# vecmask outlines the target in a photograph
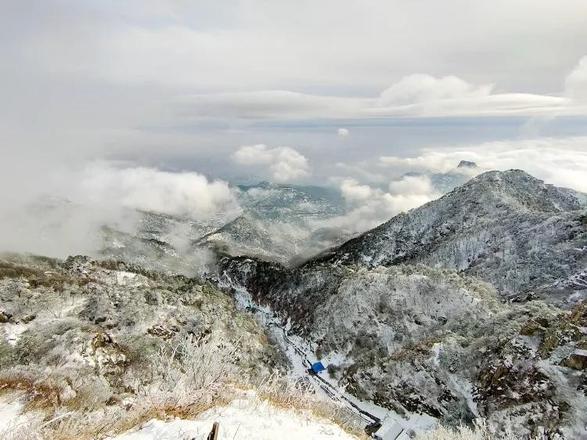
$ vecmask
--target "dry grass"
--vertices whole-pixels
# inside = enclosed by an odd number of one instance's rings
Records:
[[[99,405],[99,399],[92,400],[92,392],[100,394],[99,390],[77,386],[88,381],[48,374],[43,375],[13,371],[0,376],[0,392],[19,392],[25,402],[25,411],[43,412],[44,416],[38,423],[26,426],[26,432],[17,427],[8,432],[2,434],[2,438],[20,439],[75,440],[99,439],[127,431],[151,419],[192,418],[213,407],[229,403],[235,395],[231,384],[237,381],[237,370],[232,361],[235,349],[212,339],[196,341],[193,337],[185,337],[163,346],[157,354],[151,358],[149,364],[140,366],[134,378],[134,394],[129,396],[128,402],[116,401],[108,405],[103,401]]]
[[[0,393],[17,392],[25,396],[26,400],[25,411],[43,409],[44,410],[61,406],[62,402],[61,396],[62,390],[58,384],[50,380],[38,380],[29,374],[13,372],[3,375],[0,379]]]
[[[1,438],[31,440],[80,440],[101,439],[131,430],[152,419],[164,420],[173,418],[192,419],[211,408],[226,405],[236,398],[242,397],[244,391],[255,390],[259,399],[279,408],[308,412],[318,418],[332,421],[359,438],[365,438],[360,420],[345,407],[319,397],[307,385],[289,380],[277,373],[253,380],[243,375],[237,364],[239,340],[230,345],[209,335],[204,340],[189,336],[178,337],[163,344],[156,353],[135,364],[119,377],[122,388],[114,389],[109,381],[93,374],[93,369],[72,369],[66,371],[57,367],[42,370],[31,368],[27,371],[13,369],[4,372],[0,377],[0,393],[17,392],[25,403],[25,411],[39,413],[38,420],[0,435]]]

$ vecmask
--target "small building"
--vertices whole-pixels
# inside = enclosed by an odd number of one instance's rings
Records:
[[[317,374],[325,370],[326,369],[322,363],[323,362],[316,362],[312,364],[310,369],[313,374]]]

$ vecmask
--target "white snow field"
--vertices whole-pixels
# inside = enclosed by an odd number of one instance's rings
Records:
[[[204,440],[210,432],[215,421],[220,423],[219,440],[229,439],[233,440],[272,440],[276,438],[283,440],[330,440],[334,439],[347,440],[356,440],[356,437],[346,432],[331,422],[317,418],[308,412],[304,412],[276,407],[267,401],[262,401],[252,392],[247,394],[244,398],[235,400],[226,406],[211,409],[203,413],[196,420],[175,420],[169,421],[151,420],[139,428],[115,437],[109,440]]]

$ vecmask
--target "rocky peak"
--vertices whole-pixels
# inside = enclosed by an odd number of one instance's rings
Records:
[[[458,165],[457,168],[478,168],[477,164],[475,162],[466,160],[461,160]]]
[[[577,192],[545,183],[522,170],[514,169],[505,171],[488,171],[477,176],[440,199],[432,202],[419,209],[429,209],[435,207],[440,207],[444,204],[449,204],[458,210],[462,209],[471,210],[481,209],[496,212],[507,208],[518,211],[522,210],[534,212],[548,212],[552,213],[579,210],[582,206]]]
[[[581,204],[576,192],[546,184],[521,170],[485,172],[439,199],[400,215],[308,263],[360,264],[369,267],[419,263],[465,271],[492,283],[503,293],[511,295],[560,281],[581,271],[587,259],[587,231],[581,221]]]

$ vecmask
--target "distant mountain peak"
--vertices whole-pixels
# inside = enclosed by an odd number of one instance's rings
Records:
[[[458,165],[457,168],[478,168],[478,166],[475,162],[466,160],[461,160]]]

